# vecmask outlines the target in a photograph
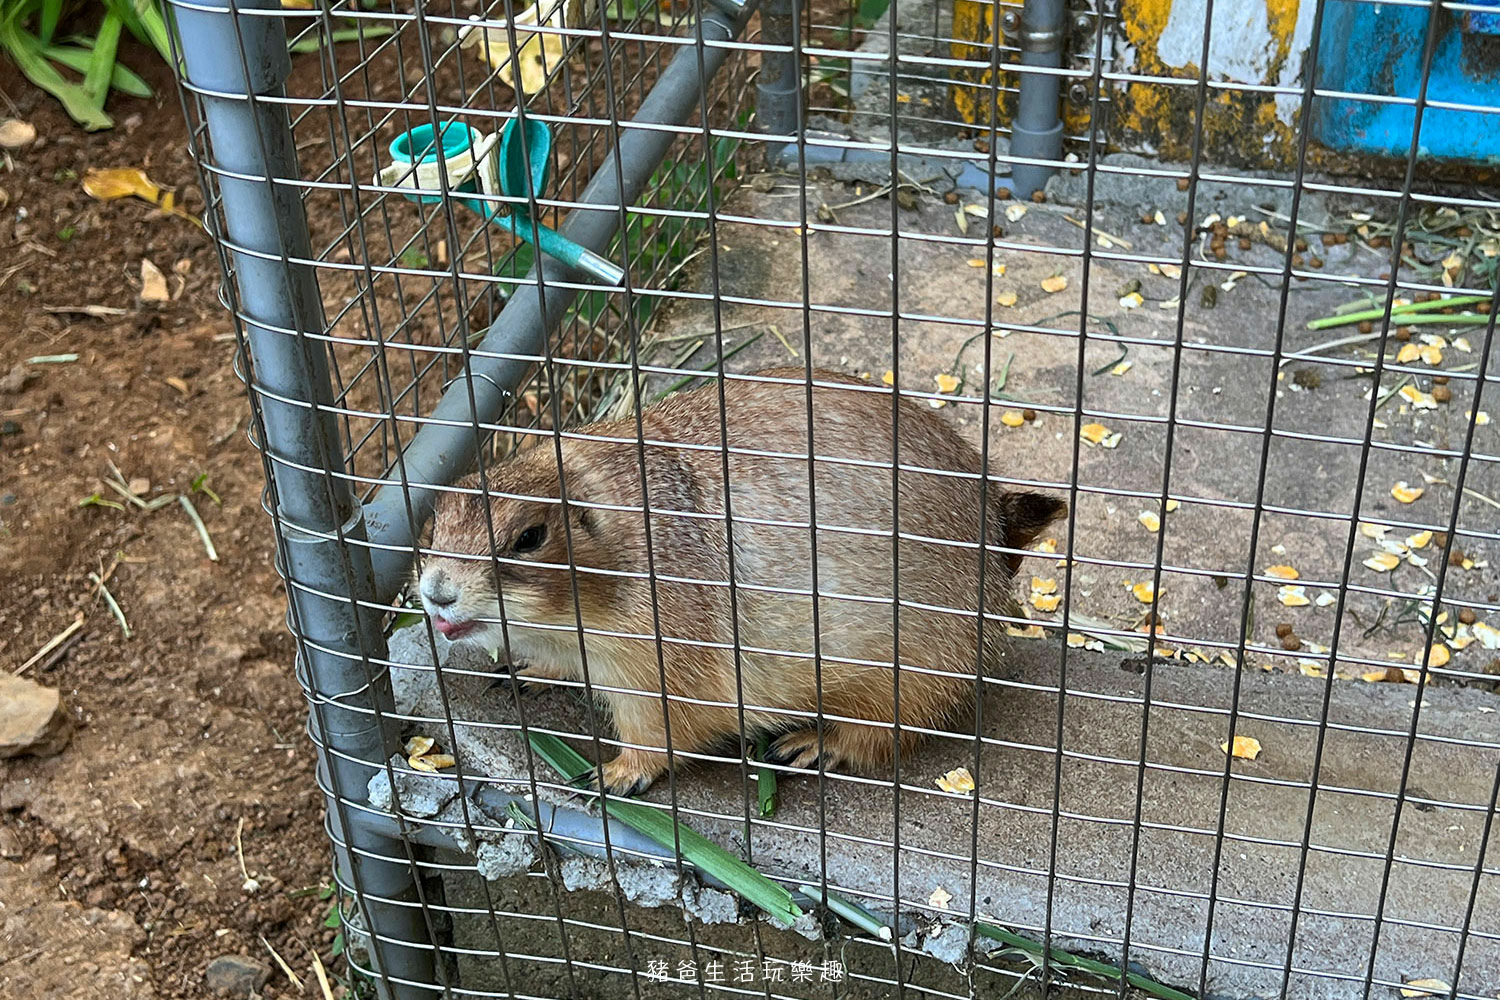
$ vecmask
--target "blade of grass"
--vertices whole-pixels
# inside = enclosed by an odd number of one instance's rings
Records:
[[[660,400],[684,387],[696,379],[715,376],[717,367],[717,362],[706,368],[700,370],[701,374],[689,375],[682,377],[656,396],[654,400]],[[747,348],[764,336],[766,331],[761,331],[752,336],[723,354],[721,359],[725,361]]]
[[[192,501],[185,495],[179,495],[178,499],[198,533],[206,550],[208,558],[212,561],[218,562],[218,555],[214,546],[207,528]]]
[[[319,34],[314,37],[301,40],[290,45],[288,50],[294,53],[308,53],[317,51],[329,44],[335,44],[387,36],[393,33],[394,29],[387,26],[372,26],[361,28],[352,28],[335,30],[327,35]]]
[[[154,91],[142,78],[127,67],[117,61],[113,66],[110,82],[112,88],[132,97],[147,98],[154,96]],[[81,74],[86,73],[91,61],[89,50],[92,46],[79,47],[54,45],[43,50],[43,55],[48,59]]]
[[[761,766],[757,771],[757,786],[758,814],[765,819],[774,816],[778,805],[777,777],[773,769]],[[766,760],[769,746],[769,735],[762,734],[757,742],[756,759],[762,761]]]
[[[1059,966],[1118,981],[1122,974],[1129,983],[1148,995],[1166,1000],[1195,1000],[1190,994],[1165,985],[1137,973],[1127,972],[1107,963],[1077,956],[1057,948],[1044,949],[1049,960]],[[993,925],[977,921],[974,928],[980,935],[1040,957],[1044,950],[1042,945],[1030,939]]]
[[[682,857],[702,872],[711,876],[766,912],[781,924],[791,926],[802,913],[787,890],[684,824],[676,823],[660,810],[612,797],[602,807],[609,817],[617,819],[669,849],[680,849]],[[527,733],[533,750],[570,784],[576,786],[593,772],[593,765],[555,735],[533,732]]]
[[[90,572],[87,577],[96,584],[99,593],[118,622],[126,639],[131,638],[132,632],[128,624],[122,608],[107,587],[103,579],[96,573]]]
[[[891,928],[863,906],[836,893],[832,890],[822,890],[809,885],[799,885],[798,890],[810,898],[821,901],[835,914],[864,931],[888,942],[894,938]]]
[[[1490,297],[1483,295],[1468,295],[1417,303],[1411,303],[1393,307],[1390,312],[1391,319],[1404,325],[1416,322],[1434,322],[1453,321],[1459,317],[1417,318],[1422,314],[1446,308],[1476,304],[1488,301]],[[1317,330],[1383,319],[1387,313],[1382,309],[1376,308],[1361,311],[1344,313],[1312,320],[1307,324],[1307,328]]]
[[[138,39],[152,45],[170,66],[173,62],[168,28],[157,0],[106,0],[109,8],[121,17],[125,27]]]

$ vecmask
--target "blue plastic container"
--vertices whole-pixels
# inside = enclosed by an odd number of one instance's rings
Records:
[[[1500,0],[1470,0],[1494,8],[1495,12],[1441,12],[1437,22],[1438,39],[1427,94],[1429,106],[1424,112],[1419,153],[1424,158],[1489,164],[1500,162]],[[1417,97],[1429,11],[1424,7],[1344,0],[1328,0],[1318,57],[1318,85],[1321,89],[1379,96]],[[1352,153],[1405,158],[1410,148],[1415,115],[1414,106],[1320,97],[1316,101],[1312,135],[1325,147]],[[1457,110],[1430,107],[1430,102],[1449,102],[1480,107],[1490,110]]]

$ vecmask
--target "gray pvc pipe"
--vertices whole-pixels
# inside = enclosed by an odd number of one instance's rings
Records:
[[[1017,112],[1012,125],[1011,156],[1056,161],[1062,157],[1063,124],[1060,118],[1062,76],[1054,74],[1022,72],[1020,77]],[[1062,67],[1066,0],[1025,0],[1021,17],[1020,36],[1022,65],[1057,69]],[[1012,187],[1017,198],[1025,199],[1044,187],[1048,179],[1056,173],[1058,167],[1028,163],[1014,163],[1011,169]]]
[[[795,50],[764,51],[757,83],[756,119],[760,129],[774,136],[791,136],[801,132],[800,101],[802,82]],[[796,22],[793,0],[768,0],[763,4],[761,40],[766,46],[791,47],[800,28]],[[790,152],[795,156],[796,146],[782,143],[771,143],[766,151],[768,161],[774,163]]]
[[[470,355],[468,371],[448,387],[429,417],[402,453],[407,486],[383,486],[365,507],[378,598],[388,603],[409,577],[415,535],[431,512],[437,493],[432,484],[447,484],[471,468],[487,433],[476,430],[498,419],[511,392],[533,365],[530,361]],[[604,252],[620,224],[620,206],[634,204],[680,132],[622,127],[616,148],[596,171],[578,201],[600,209],[574,208],[559,230],[563,236],[597,252]],[[545,312],[537,285],[522,285],[510,299],[475,350],[489,354],[542,355],[545,339],[561,322],[579,291],[556,284],[571,277],[567,267],[541,256],[528,278],[545,282]],[[698,111],[701,93],[726,59],[730,49],[706,45],[699,54],[695,45],[682,46],[652,87],[633,120],[635,124],[680,126]],[[704,9],[700,30],[707,43],[735,39],[758,5],[751,1],[737,18],[714,9]]]
[[[373,599],[374,583],[360,510],[340,472],[342,465],[326,348],[318,339],[326,324],[313,268],[288,261],[314,259],[298,188],[299,171],[286,105],[250,99],[283,96],[290,65],[282,20],[244,11],[279,11],[279,0],[195,0],[193,7],[173,5],[186,70],[184,86],[198,95],[210,138],[203,163],[205,190],[217,189],[222,201],[222,240],[236,281],[238,306],[251,357],[247,375],[263,424],[262,445],[277,506],[278,559],[294,614],[299,663],[313,703],[308,725],[325,750],[320,761],[332,790],[348,800],[363,801],[369,779],[394,749],[394,735],[382,729],[376,711],[392,709],[388,675],[369,666],[386,655],[379,616],[359,606]],[[403,843],[355,827],[334,851],[339,874],[355,888],[370,932],[371,958],[387,976],[424,983],[434,982],[434,950]],[[428,997],[428,990],[381,981],[376,986],[386,1000]],[[329,799],[329,820],[338,827],[341,810]]]

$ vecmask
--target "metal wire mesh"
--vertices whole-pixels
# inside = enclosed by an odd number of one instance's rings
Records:
[[[1361,89],[1331,71],[1349,58],[1325,24],[1368,5],[1329,0],[1286,15],[1227,0],[1175,1],[1164,25],[1128,3],[798,3],[515,6],[465,3],[281,6],[174,3],[186,65],[182,91],[235,319],[329,815],[354,991],[401,997],[687,995],[984,997],[1045,981],[1087,993],[1370,997],[1421,979],[1435,996],[1490,997],[1500,988],[1500,870],[1491,841],[1500,771],[1496,428],[1489,421],[1500,222],[1488,174],[1427,150],[1456,121],[1481,134],[1500,104],[1430,90],[1458,24],[1466,59],[1489,66],[1482,4],[1385,4],[1425,18],[1402,56],[1415,91]],[[891,763],[870,770],[768,761],[763,731],[811,726],[817,748],[849,721],[817,695],[799,710],[755,703],[745,678],[774,660],[821,678],[856,663],[879,673],[895,701],[946,670],[976,694],[939,724],[885,721]],[[447,638],[415,575],[458,555],[510,587],[518,570],[566,579],[567,607],[541,621],[504,610],[504,648],[576,650],[577,669],[495,689],[507,657]],[[433,503],[470,494],[514,503],[508,469],[614,441],[611,474],[525,495],[562,510],[566,554],[549,570],[526,560],[504,518],[472,503],[471,547],[455,554],[422,531]],[[550,131],[550,182],[495,193],[442,170],[423,189],[382,179],[398,135],[464,124],[485,135],[530,121]],[[668,728],[709,709],[736,715],[737,740],[640,746],[621,735],[611,652],[633,638],[651,650],[641,691]],[[672,756],[630,824],[557,773],[545,736],[565,737],[594,761],[651,748]],[[692,830],[726,847],[815,913],[790,933],[684,860]],[[627,275],[612,287],[546,263],[533,224],[591,238]],[[591,513],[639,518],[645,545],[602,573],[573,551]],[[1398,157],[1339,146],[1340,120],[1367,107],[1411,112]],[[1027,489],[1067,500],[1067,518],[1014,546],[991,505]],[[806,535],[806,565],[760,565],[741,531]],[[973,449],[970,467],[923,447],[928,408]],[[667,681],[683,662],[732,671],[732,698]],[[875,460],[818,446],[844,419],[889,451]],[[869,491],[882,518],[841,524],[836,512],[841,481]],[[741,391],[778,413],[776,441],[742,435]],[[706,456],[676,493],[646,470],[694,449]],[[1282,61],[1235,60],[1247,15]],[[769,636],[757,617],[797,604],[808,632]],[[635,596],[631,629],[593,611],[619,586]],[[722,568],[671,548],[688,537],[719,538]],[[951,487],[979,518],[907,502]],[[666,395],[703,385],[695,410],[652,411]],[[884,654],[863,660],[861,630],[880,616]],[[760,506],[747,469],[778,484]],[[307,53],[275,70],[286,43]]]

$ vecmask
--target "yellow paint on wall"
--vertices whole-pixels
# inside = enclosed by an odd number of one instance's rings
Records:
[[[1211,91],[1205,110],[1203,157],[1208,161],[1248,167],[1284,166],[1290,163],[1295,149],[1292,128],[1278,118],[1273,96],[1253,92]],[[1136,81],[1104,85],[1111,88],[1110,149],[1148,151],[1167,159],[1186,159],[1190,154],[1194,127],[1195,88]],[[1171,15],[1173,0],[1120,0],[1119,29],[1130,45],[1134,63],[1112,67],[1144,76],[1196,80],[1200,74],[1197,65],[1167,66],[1158,57],[1157,47]],[[952,56],[958,59],[987,63],[996,5],[990,0],[954,0]],[[1273,84],[1288,60],[1302,0],[1216,0],[1216,16],[1233,16],[1233,7],[1243,3],[1263,4],[1267,23],[1277,51],[1266,71],[1267,79],[1248,82]],[[987,68],[956,67],[952,92],[955,108],[964,120],[982,127],[989,120],[988,101],[989,74]],[[1062,112],[1069,134],[1085,134],[1089,131],[1088,106],[1078,107],[1064,99]],[[1008,101],[1002,96],[996,118],[1003,126],[1009,117]],[[1001,86],[1015,86],[1016,74],[1001,69]]]

